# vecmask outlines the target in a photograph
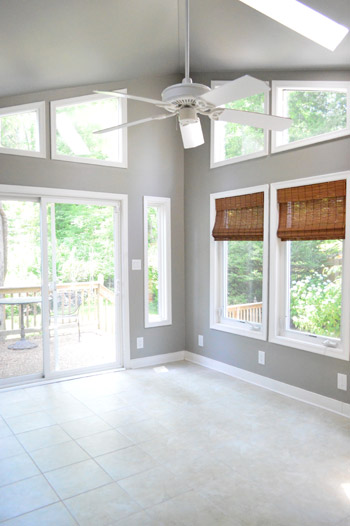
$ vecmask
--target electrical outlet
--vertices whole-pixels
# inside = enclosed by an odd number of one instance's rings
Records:
[[[258,363],[262,365],[265,365],[265,352],[260,350],[258,352]]]
[[[341,390],[347,391],[347,375],[345,374],[338,373],[337,376],[337,388]]]
[[[143,349],[144,347],[144,338],[142,337],[137,337],[137,349]]]
[[[203,335],[198,335],[198,345],[199,347],[203,347],[204,344]]]

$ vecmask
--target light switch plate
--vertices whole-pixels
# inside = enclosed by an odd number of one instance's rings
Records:
[[[139,259],[133,259],[132,262],[132,270],[141,270],[142,266],[141,264],[141,260]]]
[[[198,345],[199,347],[203,347],[204,343],[203,339],[203,335],[198,335]]]
[[[341,390],[347,391],[347,375],[345,374],[338,373],[337,376],[337,388]]]
[[[137,337],[137,349],[142,349],[144,346],[144,341],[143,337]]]
[[[260,350],[258,352],[258,363],[262,365],[265,365],[265,352]]]

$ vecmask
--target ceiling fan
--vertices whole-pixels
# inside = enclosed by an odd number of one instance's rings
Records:
[[[169,86],[161,94],[162,100],[151,99],[118,92],[100,91],[94,91],[97,93],[149,103],[163,109],[167,112],[143,119],[114,126],[93,132],[97,134],[105,133],[130,127],[155,120],[161,120],[177,116],[182,137],[184,149],[196,147],[204,143],[204,140],[199,115],[204,115],[215,121],[233,122],[239,124],[277,131],[281,131],[290,127],[292,123],[292,119],[265,114],[224,108],[224,105],[256,94],[267,93],[270,89],[267,83],[248,75],[241,77],[214,89],[202,84],[194,83],[190,77],[189,30],[189,0],[186,0],[186,28],[185,51],[185,77],[181,83]],[[295,0],[285,0],[288,4],[292,3],[294,8],[310,11],[322,18],[326,18]],[[240,0],[244,3],[262,12],[268,16],[273,16],[265,10],[261,10],[257,3],[251,0]],[[283,21],[280,16],[279,22],[296,30],[289,22]],[[276,0],[269,0],[264,4],[274,4]],[[329,21],[341,28],[347,29],[334,22]]]

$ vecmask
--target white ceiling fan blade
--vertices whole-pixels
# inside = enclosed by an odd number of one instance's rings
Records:
[[[264,82],[248,75],[246,75],[241,77],[216,88],[201,96],[200,98],[216,106],[220,106],[231,102],[257,94],[270,91],[270,87]]]
[[[119,98],[124,98],[152,104],[159,106],[164,106],[166,105],[163,101],[159,100],[142,97],[137,96],[124,93],[120,92],[95,90],[94,93],[107,95],[112,96]]]
[[[221,121],[238,123],[239,124],[253,126],[259,128],[269,129],[275,131],[282,131],[290,127],[292,123],[291,119],[287,118],[252,112],[235,110],[231,109],[224,109],[217,120]]]
[[[95,134],[100,134],[107,133],[112,131],[119,130],[124,128],[128,128],[134,126],[148,122],[156,120],[161,120],[166,119],[170,117],[174,117],[176,114],[166,113],[168,114],[163,114],[143,119],[127,123],[125,123],[107,128],[99,130],[92,132]]]
[[[296,0],[239,0],[243,3],[262,13],[267,16],[298,33],[333,52],[347,34],[349,29]]]
[[[180,129],[182,137],[183,145],[185,149],[196,147],[204,143],[204,139],[201,124],[199,118],[197,122],[184,125],[179,122],[180,126]]]

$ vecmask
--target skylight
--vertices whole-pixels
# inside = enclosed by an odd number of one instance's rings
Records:
[[[349,29],[314,10],[295,0],[239,0],[243,3],[247,5],[291,29],[322,46],[332,51],[334,51],[350,30]]]

